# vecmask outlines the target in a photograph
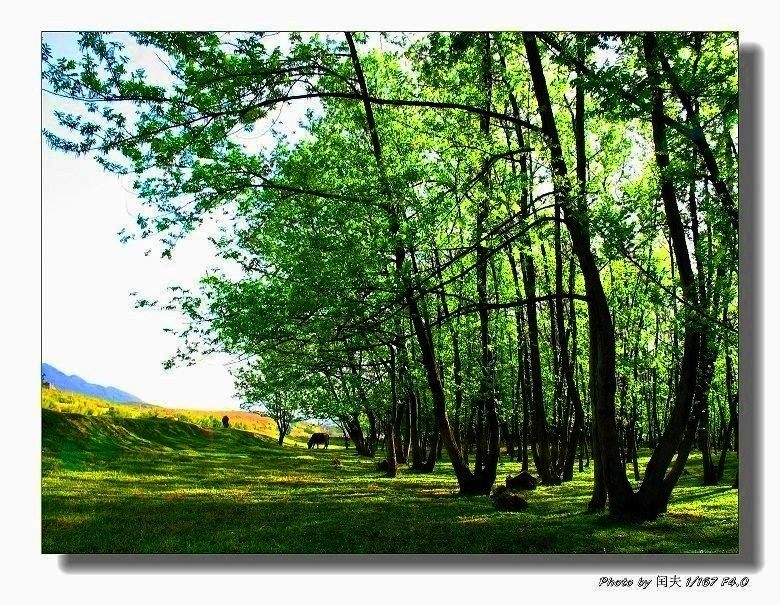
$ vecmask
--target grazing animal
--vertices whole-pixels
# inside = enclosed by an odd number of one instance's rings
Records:
[[[229,418],[226,414],[222,419],[222,424],[224,428],[229,428],[230,426]]]
[[[319,445],[323,445],[326,450],[329,444],[329,433],[313,433],[308,441],[308,449],[312,449],[315,445],[319,450]]]

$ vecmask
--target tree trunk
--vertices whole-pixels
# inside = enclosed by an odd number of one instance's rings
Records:
[[[410,447],[411,469],[416,470],[421,470],[423,466],[424,462],[422,454],[422,445],[420,441],[419,420],[419,401],[416,394],[411,388],[407,398],[410,412],[409,417],[409,433]]]
[[[420,348],[422,362],[431,394],[436,419],[460,489],[460,493],[464,495],[484,493],[488,493],[475,479],[464,459],[454,435],[447,416],[445,395],[438,371],[435,352],[432,342],[429,328],[421,316],[415,297],[408,290],[406,298],[413,324],[417,341]]]
[[[388,417],[388,421],[385,431],[387,469],[386,473],[387,477],[392,478],[396,477],[398,471],[395,441],[393,437],[398,416],[399,401],[397,383],[397,369],[396,356],[397,342],[389,346],[390,352],[390,372],[391,394],[391,411]]]
[[[457,327],[450,322],[450,334],[452,342],[453,364],[453,381],[455,402],[454,419],[454,434],[456,439],[460,444],[461,436],[461,427],[460,418],[463,405],[463,390],[462,365]],[[433,258],[437,279],[440,285],[439,292],[440,303],[444,316],[449,315],[449,308],[441,271],[441,264],[439,259],[438,250],[434,247],[433,254]],[[440,434],[440,429],[436,429]]]
[[[531,250],[531,241],[526,231],[520,240],[522,248],[520,262],[526,305],[526,317],[528,340],[528,371],[527,376],[530,387],[528,397],[523,400],[524,409],[523,470],[528,470],[527,449],[530,441],[532,455],[542,484],[558,484],[560,480],[553,467],[542,386],[542,377],[539,338],[539,329],[536,302],[536,269]],[[521,154],[518,160],[520,165],[523,184],[520,199],[520,211],[522,219],[526,221],[530,218],[530,193],[528,185],[531,176],[526,156]],[[508,95],[513,114],[516,118],[520,117],[519,106],[514,93],[509,89]],[[522,130],[519,123],[515,123],[515,133],[519,148],[526,148]],[[516,274],[516,269],[512,269],[517,297],[521,299]],[[510,266],[514,265],[513,258]]]
[[[584,422],[584,413],[575,378],[574,366],[569,356],[568,339],[564,324],[563,311],[563,300],[559,296],[556,300],[559,341],[561,349],[560,358],[562,371],[566,386],[567,400],[573,408],[574,421],[566,447],[566,453],[562,473],[562,481],[569,481],[573,479],[573,471],[576,448],[581,439]],[[580,205],[587,204],[586,194],[587,163],[585,141],[584,91],[581,84],[577,84],[575,94],[575,104],[576,108],[574,129],[576,153],[576,172]],[[556,292],[561,293],[563,289],[563,266],[561,244],[561,236],[560,205],[556,205],[555,242],[556,270]],[[576,317],[574,300],[572,299],[570,309],[570,320],[574,345],[573,356],[576,360]],[[569,283],[570,292],[574,292],[574,272],[572,266]],[[578,53],[582,55],[583,49],[581,42],[578,46]],[[582,471],[582,458],[580,457],[580,471]]]
[[[608,493],[610,512],[617,515],[622,515],[634,510],[635,498],[620,462],[618,435],[615,417],[615,338],[611,315],[596,261],[590,246],[590,238],[587,225],[587,207],[582,204],[573,207],[571,203],[571,188],[555,122],[548,90],[535,35],[531,33],[524,33],[523,38],[543,129],[550,150],[552,165],[556,183],[554,191],[557,203],[564,209],[564,221],[569,231],[573,252],[577,256],[584,281],[588,303],[590,346],[590,395],[594,411],[595,425],[594,445],[597,441],[604,484]]]
[[[425,473],[430,473],[434,471],[436,462],[439,457],[441,449],[441,434],[437,423],[434,423],[434,431],[430,443],[426,458],[419,470]]]
[[[350,438],[354,444],[358,455],[366,457],[373,457],[374,453],[365,437],[357,414],[353,414],[353,417],[345,417],[341,419],[342,424],[345,428]]]
[[[666,510],[671,491],[684,467],[684,460],[680,459],[678,448],[689,449],[683,441],[683,437],[692,440],[690,423],[701,351],[701,332],[698,321],[691,309],[700,308],[697,292],[697,287],[692,268],[685,233],[669,168],[670,163],[664,118],[663,93],[657,83],[652,86],[653,107],[651,116],[656,162],[660,171],[661,194],[684,299],[687,304],[682,361],[675,396],[675,401],[665,430],[647,465],[644,479],[639,493],[645,516],[653,517]],[[644,35],[644,49],[649,73],[652,78],[655,74],[655,36],[651,32]],[[667,478],[666,473],[674,454],[678,452],[678,458]]]
[[[733,371],[731,358],[727,350],[725,358],[726,362],[726,395],[729,407],[729,421],[725,433],[720,457],[717,469],[717,478],[722,479],[725,466],[727,452],[730,444],[730,437],[733,431],[735,435],[735,452],[736,450],[737,416],[736,405],[737,395],[732,393],[733,387]]]
[[[479,384],[478,419],[478,445],[475,469],[475,475],[479,481],[483,482],[485,493],[489,493],[495,480],[497,468],[500,432],[495,391],[495,361],[490,340],[487,289],[487,272],[488,254],[482,238],[489,212],[488,201],[491,196],[485,195],[481,199],[477,209],[476,226],[478,241],[476,247],[477,300],[480,328],[481,369]],[[485,90],[485,109],[490,112],[492,95],[492,55],[490,33],[482,33],[481,37],[483,44],[483,83]],[[486,140],[490,138],[490,118],[484,114],[480,119],[480,129]],[[487,165],[483,168],[485,189],[490,190],[489,170]]]
[[[526,348],[526,336],[524,327],[530,324],[524,320],[522,307],[515,307],[515,323],[517,338],[517,395],[522,401],[522,433],[520,437],[520,449],[521,471],[528,472],[529,411],[528,403],[531,396],[531,388],[529,384],[530,369],[529,368],[530,358],[533,354],[528,352]],[[523,294],[520,286],[516,261],[511,245],[507,250],[507,255],[513,279],[515,294],[518,299],[522,298]],[[537,362],[540,366],[537,347]]]

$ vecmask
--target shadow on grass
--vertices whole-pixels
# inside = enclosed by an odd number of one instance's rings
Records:
[[[530,509],[521,513],[497,512],[486,496],[456,497],[457,481],[445,461],[431,475],[403,470],[395,480],[376,475],[374,461],[341,454],[342,469],[331,466],[332,454],[297,455],[297,448],[283,448],[239,431],[214,431],[208,435],[193,425],[146,419],[111,424],[101,419],[60,417],[44,423],[43,492],[43,551],[49,553],[454,553],[692,553],[737,551],[736,494],[724,488],[705,488],[685,485],[667,517],[637,525],[611,521],[602,514],[585,514],[592,481],[590,473],[577,474],[574,481],[555,487],[541,487],[526,494]],[[716,506],[701,517],[687,507],[711,502]],[[504,461],[498,477],[516,472],[517,464]]]

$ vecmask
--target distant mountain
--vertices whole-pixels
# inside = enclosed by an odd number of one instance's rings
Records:
[[[49,384],[58,389],[76,392],[105,399],[119,403],[130,403],[143,402],[140,398],[127,392],[121,390],[114,387],[108,387],[91,383],[76,375],[67,375],[56,368],[43,362],[41,366],[42,375]]]

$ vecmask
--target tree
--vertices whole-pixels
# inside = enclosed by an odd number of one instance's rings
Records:
[[[282,447],[285,437],[291,432],[294,423],[302,419],[302,400],[308,393],[299,382],[295,389],[289,389],[290,380],[296,378],[290,374],[272,374],[277,368],[272,365],[263,364],[267,369],[265,373],[258,367],[241,370],[238,374],[236,384],[239,396],[243,398],[241,408],[253,411],[264,412],[275,421],[278,432],[278,444]]]

